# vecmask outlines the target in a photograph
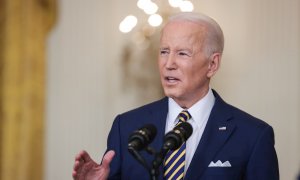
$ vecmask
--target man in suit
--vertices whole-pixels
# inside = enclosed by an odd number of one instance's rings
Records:
[[[178,114],[184,110],[188,111],[190,118],[186,121],[193,126],[193,133],[185,144],[184,151],[180,156],[185,158],[180,167],[184,172],[179,175],[178,170],[171,174],[170,180],[174,178],[192,180],[205,179],[228,180],[275,180],[279,179],[278,161],[274,147],[274,135],[272,127],[266,123],[224,102],[216,91],[212,90],[209,85],[210,80],[219,68],[224,44],[224,40],[222,31],[218,24],[208,16],[194,13],[181,13],[170,18],[168,23],[164,27],[161,34],[158,62],[160,73],[161,81],[166,97],[160,100],[119,115],[115,119],[108,137],[107,150],[100,165],[93,161],[85,151],[80,152],[76,157],[73,172],[73,178],[78,180],[85,179],[149,179],[149,175],[146,169],[138,163],[128,151],[128,138],[131,133],[146,124],[154,124],[157,128],[157,135],[150,146],[157,150],[162,147],[164,134],[174,128],[179,121]],[[167,179],[169,171],[161,166],[159,179]],[[151,163],[153,157],[145,152],[141,152],[147,163]],[[177,166],[175,160],[172,166]]]

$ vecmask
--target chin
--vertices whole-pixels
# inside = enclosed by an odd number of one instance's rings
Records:
[[[164,93],[166,96],[174,99],[174,98],[178,97],[178,92],[173,91],[175,90],[164,88]]]
[[[168,89],[164,87],[163,89],[164,91],[165,96],[171,97],[169,96],[173,93],[170,93],[170,89],[169,91]]]

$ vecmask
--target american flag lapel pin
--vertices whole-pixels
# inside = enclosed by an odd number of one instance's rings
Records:
[[[226,129],[226,127],[224,126],[220,127],[219,128],[220,131],[225,131]]]

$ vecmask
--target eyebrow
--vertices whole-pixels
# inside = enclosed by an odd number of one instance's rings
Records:
[[[158,49],[163,50],[169,50],[171,48],[167,47],[161,47]]]

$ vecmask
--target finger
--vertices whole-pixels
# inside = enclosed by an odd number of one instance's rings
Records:
[[[84,150],[80,151],[75,157],[75,160],[84,160],[84,158],[88,158],[89,157],[88,153]]]
[[[73,179],[76,179],[77,177],[77,172],[75,171],[73,171],[72,174]]]
[[[79,152],[75,157],[75,162],[73,167],[73,171],[72,173],[73,179],[77,179],[79,175],[83,169],[83,167],[86,161],[87,162],[91,160],[91,159],[87,152],[83,150]]]
[[[76,171],[80,169],[84,163],[83,161],[75,161],[73,168],[73,170],[77,170]]]
[[[115,155],[115,152],[112,150],[109,151],[105,154],[103,158],[102,163],[103,168],[109,168],[109,166],[112,160]]]
[[[85,162],[91,161],[92,160],[88,153],[87,152],[83,150],[82,152],[81,150],[80,156],[81,154],[81,159]]]

